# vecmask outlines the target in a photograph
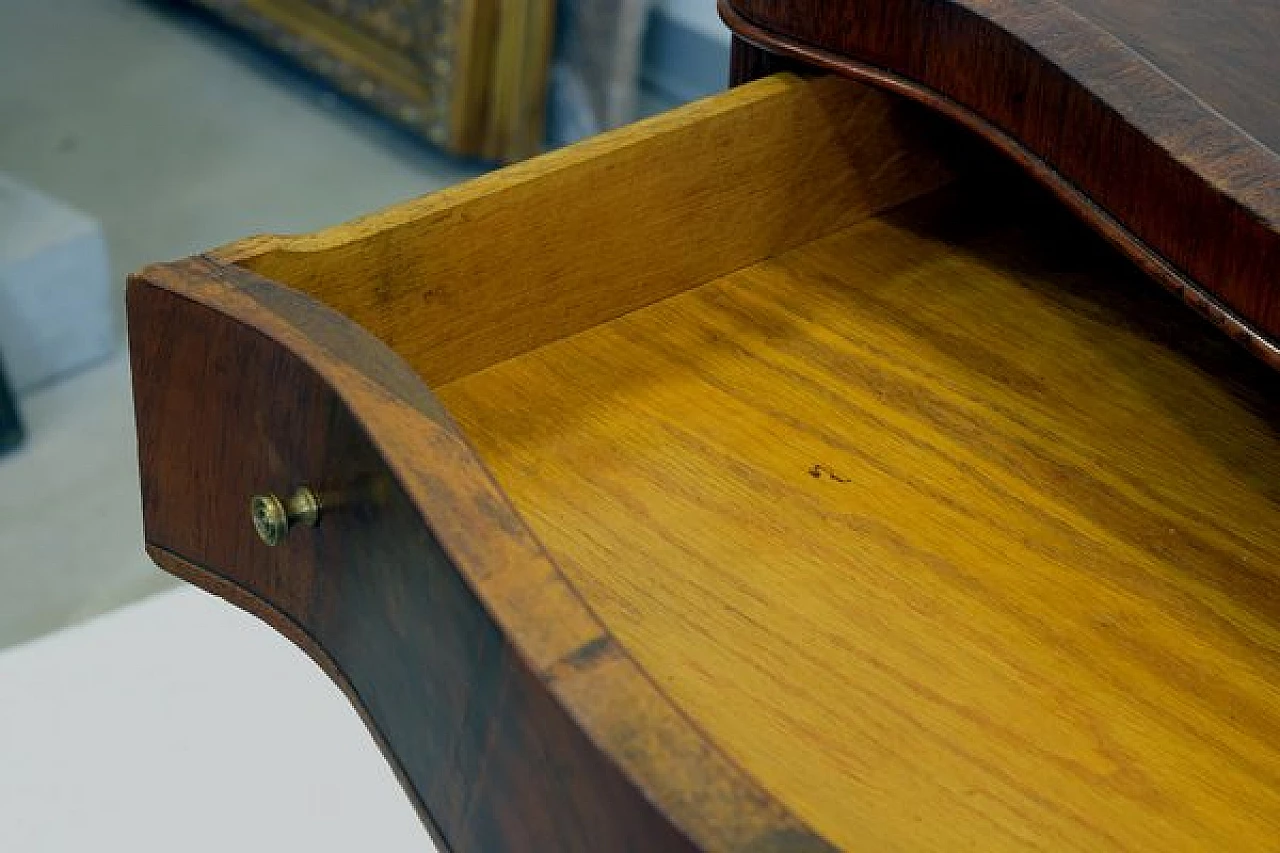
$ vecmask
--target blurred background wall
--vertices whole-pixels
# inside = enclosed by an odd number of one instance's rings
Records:
[[[713,92],[725,84],[729,39],[709,0],[608,0],[536,0],[510,5],[473,39],[498,38],[516,6],[527,16],[542,2],[551,18],[546,71],[527,72],[552,91],[525,95],[548,111],[528,121],[540,132],[535,144],[487,150],[483,139],[432,135],[417,114],[398,115],[367,81],[382,72],[342,70],[307,42],[332,23],[360,36],[372,59],[394,63],[431,41],[414,29],[423,9],[459,14],[463,0],[411,0],[407,2],[308,0],[318,15],[299,22],[285,14],[271,27],[244,11],[275,4],[206,0],[191,3],[130,0],[6,0],[0,4],[0,356],[7,364],[26,432],[25,444],[0,460],[0,648],[70,624],[170,585],[142,554],[131,405],[121,315],[124,276],[147,262],[185,256],[252,233],[310,231],[461,180],[514,158]],[[470,83],[469,97],[482,105],[497,96]],[[447,70],[422,77],[459,90]],[[439,57],[429,50],[414,60],[423,68]],[[393,47],[370,48],[380,32]],[[45,360],[33,369],[32,350]],[[507,33],[510,44],[530,41]]]
[[[162,575],[143,554],[132,405],[122,315],[125,276],[148,262],[179,258],[256,232],[308,232],[471,177],[495,166],[720,89],[725,83],[729,40],[709,0],[257,0],[0,0],[0,363],[0,553],[0,850],[17,851],[431,850],[430,841],[356,715],[336,688],[298,650],[254,619]],[[17,414],[25,437],[5,453]],[[466,11],[470,30],[450,29]]]

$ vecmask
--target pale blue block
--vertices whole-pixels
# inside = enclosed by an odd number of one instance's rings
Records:
[[[19,392],[69,374],[110,354],[118,343],[107,249],[100,225],[95,219],[9,176],[0,174],[0,350],[11,385]]]

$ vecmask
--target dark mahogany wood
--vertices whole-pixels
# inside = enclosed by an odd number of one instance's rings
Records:
[[[263,618],[309,653],[349,695],[443,850],[455,851],[825,851],[830,849],[705,740],[664,697],[584,606],[516,515],[429,392],[397,355],[341,315],[243,269],[200,258],[149,269],[130,281],[128,306],[147,549],[159,564]],[[266,490],[285,494],[303,482],[320,493],[327,509],[319,527],[295,529],[279,548],[262,545],[250,524],[248,496]]]
[[[1110,32],[1228,120],[1272,150],[1280,152],[1280,6],[1270,0],[1061,0],[1060,4]]]
[[[786,57],[760,48],[734,35],[731,42],[729,77],[731,84],[735,84],[761,78],[780,72],[803,72],[804,64]]]
[[[923,102],[971,128],[1020,163],[1151,274],[1271,364],[1280,366],[1280,47],[1280,3],[1268,0],[741,0],[720,0],[721,14],[738,37],[764,50],[881,85]],[[770,64],[758,59],[737,64],[739,83]]]

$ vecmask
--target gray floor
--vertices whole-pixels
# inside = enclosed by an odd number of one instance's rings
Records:
[[[178,257],[255,232],[312,230],[480,172],[479,166],[445,158],[179,6],[139,0],[0,0],[0,169],[99,218],[107,235],[115,280],[147,262]],[[91,616],[168,584],[143,556],[128,371],[121,352],[96,368],[22,399],[30,440],[20,452],[0,461],[0,647]]]

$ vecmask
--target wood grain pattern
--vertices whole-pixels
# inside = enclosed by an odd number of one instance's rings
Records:
[[[1280,6],[1267,0],[1002,0],[846,0],[834,4],[809,0],[720,0],[721,13],[739,36],[770,51],[881,85],[923,102],[970,127],[1009,154],[1168,287],[1270,363],[1280,367],[1280,157],[1273,132],[1280,65]]]
[[[619,642],[716,744],[819,833],[846,850],[1274,850],[1280,829],[1280,378],[1219,337],[1072,224],[1001,197],[998,212],[981,210],[986,185],[946,202],[931,201],[851,227],[616,320],[437,389],[538,539]]]
[[[256,238],[226,247],[216,255],[312,295],[362,326],[400,353],[429,384],[442,383],[671,295],[933,190],[951,178],[938,153],[946,145],[923,112],[858,84],[834,78],[807,81],[786,75],[770,78],[342,226],[312,235]]]
[[[949,192],[948,137],[915,109],[851,81],[782,76],[316,236],[251,238],[200,258],[150,268],[130,283],[129,316],[148,549],[163,566],[264,617],[310,653],[350,695],[427,821],[451,851],[723,850],[756,853],[842,849],[1271,849],[1280,825],[1280,377],[1201,324],[1043,200],[985,176]],[[281,549],[261,546],[248,519],[249,494],[313,486],[330,507],[318,529],[297,529]],[[775,62],[738,46],[738,66],[757,71]]]
[[[600,625],[547,558],[427,390],[397,357],[342,317],[250,272],[202,259],[151,268],[130,282],[129,316],[147,547],[159,564],[267,620],[316,659],[352,699],[445,851],[825,851],[831,849],[703,738]],[[265,490],[284,492],[305,482],[321,493],[328,509],[319,527],[294,531],[278,549],[258,543],[249,520],[247,496]]]
[[[1275,152],[1280,150],[1280,11],[1272,0],[1143,0],[1139,2],[1118,2],[1114,0],[1057,0],[1063,6],[1104,28],[1231,122]]]

